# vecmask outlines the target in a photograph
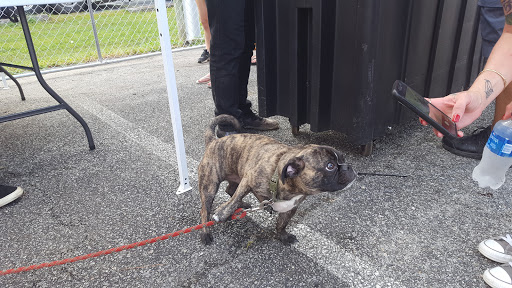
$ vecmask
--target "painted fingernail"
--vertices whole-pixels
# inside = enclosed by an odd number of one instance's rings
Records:
[[[453,116],[452,121],[455,122],[459,122],[460,118],[460,116],[461,115],[457,114]]]

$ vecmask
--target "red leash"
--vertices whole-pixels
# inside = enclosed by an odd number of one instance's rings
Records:
[[[0,271],[0,276],[5,275],[17,273],[49,267],[65,264],[96,257],[126,250],[163,240],[185,234],[194,231],[199,230],[205,227],[213,226],[213,225],[218,222],[210,221],[198,225],[150,239],[114,248],[71,258],[29,266],[27,267],[22,267]],[[247,213],[242,208],[238,208],[235,212],[231,217],[232,220],[241,219],[245,217]]]

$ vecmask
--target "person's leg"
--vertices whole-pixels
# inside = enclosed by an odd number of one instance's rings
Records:
[[[206,46],[207,51],[210,51],[210,42],[211,36],[210,29],[208,21],[208,17],[207,8],[205,0],[196,0],[196,3],[198,10],[200,21],[203,27],[204,31],[205,44]]]
[[[15,200],[20,197],[23,193],[23,189],[20,187],[8,186],[4,185],[0,185],[0,207],[1,207]]]
[[[205,0],[196,0],[196,7],[197,5],[200,21],[204,29],[204,35],[206,47],[203,51],[201,55],[198,60],[198,63],[205,63],[209,61],[210,59],[210,53],[209,55],[210,47],[210,41],[211,37],[209,24],[208,17],[207,9],[206,5]]]
[[[240,64],[240,59],[244,52],[244,17],[245,1],[241,0],[206,0],[211,35],[210,73],[212,84],[212,93],[215,104],[215,115],[226,114],[231,115],[239,119],[242,113],[239,107],[239,98],[240,84],[239,80]]]
[[[242,124],[244,128],[248,128],[260,130],[273,130],[279,128],[279,124],[277,121],[267,118],[263,118],[255,114],[251,109],[252,103],[247,99],[248,93],[248,89],[247,89],[251,65],[251,60],[255,46],[256,33],[255,24],[255,14],[254,0],[245,0],[246,2],[245,10],[244,29],[245,38],[244,43],[244,49],[240,59],[239,72],[239,108],[242,112]]]
[[[244,11],[245,16],[244,19],[244,47],[243,51],[240,56],[240,62],[238,74],[239,80],[239,107],[241,111],[245,114],[250,114],[252,103],[247,99],[248,93],[248,88],[247,90],[251,66],[251,59],[254,48],[255,33],[255,29],[254,0],[245,0],[246,3]]]
[[[212,93],[215,104],[215,115],[226,114],[236,117],[241,123],[243,127],[264,130],[278,129],[279,125],[277,121],[257,116],[251,111],[251,103],[247,98],[247,87],[250,70],[250,60],[254,46],[255,33],[254,20],[254,0],[206,0],[211,36],[211,51],[210,70]],[[232,127],[219,127],[224,131],[232,131]]]

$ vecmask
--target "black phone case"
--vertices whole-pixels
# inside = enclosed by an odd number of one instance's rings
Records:
[[[393,86],[392,93],[395,98],[402,104],[419,116],[428,123],[441,133],[446,137],[457,138],[457,135],[454,135],[433,119],[426,113],[420,110],[408,101],[405,97],[406,90],[409,89],[413,90],[400,80],[396,80]],[[416,91],[415,93],[419,95]]]

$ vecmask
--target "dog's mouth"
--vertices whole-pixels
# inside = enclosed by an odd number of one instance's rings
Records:
[[[356,179],[355,177],[354,179],[343,188],[340,190],[345,190],[350,188],[354,183]]]
[[[346,163],[341,163],[343,164],[339,164],[339,173],[342,173],[339,175],[341,182],[340,180],[340,184],[345,185],[341,190],[344,190],[350,188],[355,181],[357,177],[357,173],[355,171],[352,167],[352,166]]]
[[[336,158],[336,163],[338,167],[338,173],[342,173],[338,176],[340,177],[342,181],[341,180],[342,186],[344,183],[348,183],[340,190],[344,190],[350,188],[350,187],[353,183],[357,177],[357,174],[350,164],[340,161],[340,158],[336,152],[334,152],[334,154]]]

